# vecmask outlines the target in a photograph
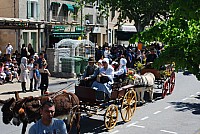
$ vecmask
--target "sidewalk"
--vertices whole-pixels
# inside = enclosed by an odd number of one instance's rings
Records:
[[[13,82],[15,83],[6,83],[2,85],[0,85],[0,100],[5,100],[12,97],[15,97],[14,94],[15,91],[18,91],[20,93],[20,97],[33,96],[39,96],[40,94],[40,90],[38,91],[30,92],[29,89],[29,80],[26,84],[27,92],[25,93],[22,92],[21,87],[21,83],[18,83],[16,79],[15,78]],[[68,78],[70,79],[62,78],[50,77],[49,80],[49,88],[52,85],[54,85],[62,83],[67,83],[67,81],[76,80],[73,78]]]

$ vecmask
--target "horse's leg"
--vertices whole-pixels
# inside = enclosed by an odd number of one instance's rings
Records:
[[[142,103],[145,103],[144,99],[144,95],[145,89],[144,88],[146,87],[142,87],[141,90],[141,97]]]
[[[28,123],[27,122],[23,122],[22,130],[22,134],[25,134],[27,125]]]
[[[77,110],[76,117],[76,124],[77,130],[77,134],[80,134],[80,121],[81,115],[79,110]]]
[[[139,88],[135,88],[136,93],[137,95],[137,99],[139,105],[140,103],[140,93]]]
[[[149,87],[149,96],[151,103],[153,100],[153,86],[151,87]]]

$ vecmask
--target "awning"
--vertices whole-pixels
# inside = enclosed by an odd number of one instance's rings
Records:
[[[74,12],[74,8],[73,5],[69,4],[65,4],[67,7],[68,11]]]
[[[82,35],[80,34],[82,33],[73,32],[69,33],[71,32],[67,32],[63,33],[52,33],[53,37],[57,37],[66,38],[77,38]]]
[[[135,32],[130,32],[120,31],[116,31],[116,34],[117,40],[127,41],[135,34],[137,33]]]
[[[60,8],[60,3],[58,2],[51,2],[51,6],[58,5]]]

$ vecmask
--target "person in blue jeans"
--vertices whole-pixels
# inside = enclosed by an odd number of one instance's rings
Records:
[[[38,63],[35,63],[34,65],[33,72],[34,86],[34,90],[37,91],[38,89],[39,82],[40,78],[39,66]]]
[[[67,134],[67,131],[66,126],[63,120],[58,120],[60,119],[53,118],[55,113],[55,106],[53,101],[52,100],[48,100],[44,102],[43,102],[41,107],[40,109],[41,119],[35,123],[35,124],[30,127],[28,134]]]

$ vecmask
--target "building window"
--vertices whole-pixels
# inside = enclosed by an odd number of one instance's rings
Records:
[[[78,15],[78,8],[75,7],[74,10],[73,17],[74,21],[77,21]]]
[[[93,15],[88,15],[90,14],[86,15],[85,16],[85,23],[86,25],[91,24],[93,24]]]
[[[58,5],[54,5],[52,8],[52,15],[55,20],[58,14],[58,10],[59,6]]]
[[[27,17],[28,19],[32,18],[37,19],[39,18],[39,5],[37,0],[33,0],[35,1],[28,0],[27,3]]]

